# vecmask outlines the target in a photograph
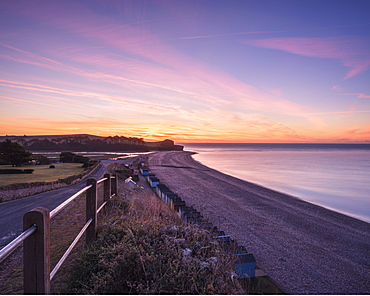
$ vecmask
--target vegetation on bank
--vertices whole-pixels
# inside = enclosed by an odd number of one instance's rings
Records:
[[[122,194],[124,185],[121,181],[120,196],[113,198],[99,215],[99,224],[98,237],[94,244],[88,247],[83,247],[83,241],[79,242],[77,246],[52,281],[52,289],[51,294],[114,294],[245,294],[238,281],[233,275],[234,261],[230,254],[226,254],[212,239],[208,232],[189,226],[184,226],[176,214],[165,204],[156,197],[142,192],[138,193],[126,191]],[[51,243],[52,269],[84,222],[84,199],[78,199],[70,205],[52,221],[51,228],[52,237]],[[6,267],[3,271],[7,275],[0,275],[3,280],[0,290],[1,294],[22,294],[22,278],[21,251],[18,255],[18,263],[7,262],[7,266],[20,266],[12,272]],[[122,199],[123,194],[126,198]]]
[[[94,244],[84,250],[83,254],[73,265],[72,270],[64,288],[60,292],[64,294],[233,294],[244,293],[233,273],[234,260],[230,254],[225,253],[221,247],[213,240],[209,232],[190,226],[184,226],[176,215],[160,200],[153,195],[148,195],[144,193],[132,193],[128,199],[114,198],[107,206],[104,218],[100,226],[97,239]]]

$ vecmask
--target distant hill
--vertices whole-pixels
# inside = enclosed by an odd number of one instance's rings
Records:
[[[8,139],[14,142],[17,142],[30,151],[86,151],[90,152],[94,151],[111,152],[121,151],[128,152],[143,152],[155,150],[183,150],[183,146],[174,144],[173,140],[167,140],[156,142],[147,142],[140,138],[120,136],[108,137],[103,137],[86,134],[78,134],[74,135],[58,135],[22,136],[0,136],[0,143]]]

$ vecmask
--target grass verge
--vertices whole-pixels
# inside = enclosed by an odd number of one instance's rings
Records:
[[[56,168],[49,168],[49,165],[35,165],[24,167],[21,169],[27,168],[34,169],[34,172],[31,174],[5,174],[1,175],[0,182],[0,186],[6,186],[11,184],[20,183],[45,182],[51,182],[68,177],[73,175],[77,175],[83,172],[82,164],[78,163],[59,163],[53,164]],[[13,168],[9,165],[1,165],[0,168]]]

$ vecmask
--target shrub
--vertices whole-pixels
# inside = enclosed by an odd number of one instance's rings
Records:
[[[0,174],[22,174],[23,172],[23,170],[21,169],[0,169]]]
[[[89,158],[70,152],[62,152],[60,155],[60,162],[65,163],[85,163],[89,161]]]
[[[35,156],[36,164],[41,165],[46,165],[51,164],[51,160],[47,157],[43,155],[37,155]]]
[[[34,169],[23,169],[25,170],[21,169],[0,169],[0,174],[29,174],[33,173]]]
[[[137,181],[134,180],[134,170],[123,164],[114,163],[109,165],[109,170],[118,176],[123,179],[126,179],[130,177],[133,177],[133,179],[136,183],[138,180],[139,179],[136,179]]]

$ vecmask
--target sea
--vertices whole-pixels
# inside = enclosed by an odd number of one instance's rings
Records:
[[[192,158],[207,166],[229,175],[281,192],[291,195],[312,203],[370,223],[370,144],[273,144],[239,143],[235,144],[227,143],[184,143],[184,150],[196,152]]]

